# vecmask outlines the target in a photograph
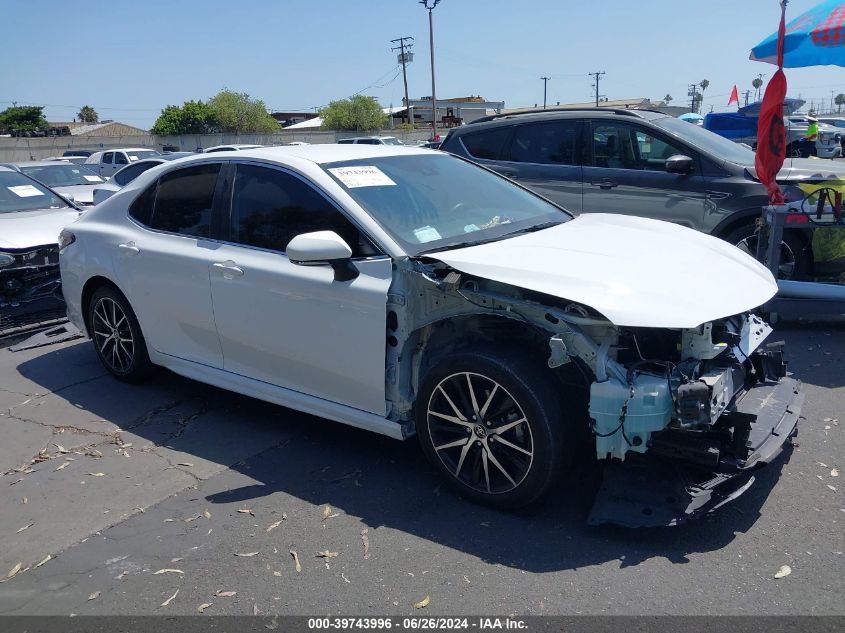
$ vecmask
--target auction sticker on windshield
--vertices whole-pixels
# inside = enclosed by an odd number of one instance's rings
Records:
[[[87,181],[92,182],[102,182],[102,179],[98,176],[93,176],[85,175],[83,176]]]
[[[358,166],[354,167],[329,168],[328,171],[341,181],[348,188],[353,188],[377,186],[394,186],[397,184],[385,174],[377,167],[372,166]]]
[[[11,192],[20,197],[27,197],[40,196],[44,194],[32,185],[20,185],[18,186],[11,186],[6,188],[11,191]]]

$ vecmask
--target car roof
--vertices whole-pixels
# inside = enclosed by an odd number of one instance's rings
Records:
[[[322,164],[345,161],[408,155],[420,155],[435,154],[430,150],[400,146],[382,145],[364,145],[317,144],[301,146],[284,146],[268,147],[245,150],[230,153],[240,159],[252,157],[272,161],[286,162],[285,158],[290,157],[308,161],[317,164]],[[227,152],[218,152],[218,156],[226,156]]]
[[[669,117],[670,115],[654,110],[626,108],[562,108],[535,109],[491,115],[476,119],[458,128],[453,128],[453,131],[459,131],[469,126],[470,127],[484,123],[503,121],[513,122],[522,120],[529,121],[590,117],[611,118],[622,116],[650,120]]]
[[[26,166],[61,166],[63,162],[68,165],[74,165],[68,161],[48,160],[42,160],[40,161],[19,161],[7,163],[7,164],[14,165],[19,167]]]

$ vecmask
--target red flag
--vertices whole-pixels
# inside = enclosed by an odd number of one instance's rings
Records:
[[[727,101],[727,106],[731,105],[733,103],[737,103],[738,105],[738,92],[737,87],[738,86],[734,85],[728,102]]]
[[[759,114],[755,166],[758,177],[768,190],[771,204],[784,204],[784,198],[776,180],[776,176],[784,162],[786,150],[786,133],[783,117],[783,103],[786,96],[787,84],[783,69],[783,43],[785,32],[785,2],[781,3],[782,12],[778,32],[778,69],[767,86]]]

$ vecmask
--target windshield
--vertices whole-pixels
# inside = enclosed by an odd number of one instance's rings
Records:
[[[696,126],[672,117],[651,120],[654,125],[686,141],[698,149],[703,151],[715,159],[723,159],[744,166],[753,166],[755,162],[755,153],[745,146],[740,145],[702,127]]]
[[[20,166],[21,171],[42,183],[51,187],[79,185],[91,185],[104,182],[102,178],[87,169],[79,165],[57,163],[53,165]]]
[[[567,221],[571,216],[556,206],[489,171],[452,156],[425,154],[371,158],[327,164],[322,166],[367,212],[388,233],[411,255],[462,245],[469,245],[502,238],[507,235]]]
[[[130,161],[134,162],[140,160],[160,155],[159,151],[151,150],[140,150],[136,151],[130,150],[126,152]]]
[[[53,209],[68,208],[68,205],[62,199],[38,182],[20,173],[12,171],[0,171],[0,214],[7,213],[43,209]]]

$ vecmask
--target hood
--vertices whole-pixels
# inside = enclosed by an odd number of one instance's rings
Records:
[[[62,229],[79,217],[79,211],[68,209],[51,209],[5,213],[0,213],[0,249],[21,249],[52,244],[58,244],[58,236]]]
[[[777,181],[781,183],[804,181],[817,181],[840,180],[845,181],[845,164],[823,159],[787,158],[777,176]],[[743,165],[753,178],[759,179],[754,165]]]
[[[98,184],[86,185],[73,185],[52,187],[53,190],[66,197],[69,195],[73,197],[74,201],[79,204],[93,204],[93,193],[94,189],[106,183],[96,183]]]
[[[597,310],[618,326],[662,328],[692,328],[713,320],[756,308],[776,294],[777,284],[767,268],[735,247],[717,238],[671,223],[629,216],[602,214],[585,214],[561,225],[500,241],[431,254],[431,258],[436,259],[464,273],[578,302]]]

